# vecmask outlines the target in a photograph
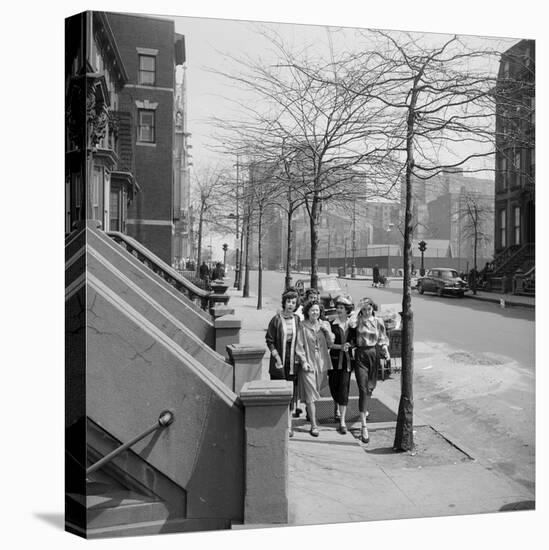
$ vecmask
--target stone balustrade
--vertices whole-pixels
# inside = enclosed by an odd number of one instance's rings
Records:
[[[258,380],[245,383],[240,393],[240,398],[245,408],[245,479],[244,524],[283,524],[288,522],[288,423],[289,405],[293,390],[292,383],[282,380]]]

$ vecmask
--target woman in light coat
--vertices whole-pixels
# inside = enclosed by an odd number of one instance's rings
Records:
[[[331,363],[328,350],[333,343],[334,339],[329,323],[321,320],[321,306],[318,302],[312,301],[304,305],[303,312],[305,319],[301,324],[298,333],[296,352],[300,365],[298,372],[297,392],[298,398],[306,403],[308,416],[311,423],[310,434],[314,437],[319,437],[319,432],[317,424],[315,402],[320,399],[319,391],[322,384],[322,380],[326,373],[331,367]]]

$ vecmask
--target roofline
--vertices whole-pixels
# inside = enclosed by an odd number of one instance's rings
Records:
[[[116,60],[119,65],[122,74],[123,84],[127,83],[129,79],[128,74],[126,70],[120,54],[115,36],[108,20],[107,13],[109,12],[96,11],[92,13],[97,15],[103,25],[112,44],[113,48],[113,52]]]

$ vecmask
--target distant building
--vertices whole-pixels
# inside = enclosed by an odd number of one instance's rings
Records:
[[[175,124],[174,151],[174,211],[173,215],[174,223],[173,256],[175,262],[185,258],[192,258],[196,255],[193,247],[190,192],[190,167],[192,163],[189,151],[191,147],[189,140],[191,136],[187,123],[187,81],[186,68],[184,64],[181,68],[181,80],[177,86],[175,97],[175,106],[174,110]]]
[[[166,262],[172,264],[172,240],[174,229],[174,181],[173,174],[175,67],[184,61],[182,42],[183,38],[175,33],[175,23],[170,20],[117,13],[108,13],[107,17],[129,77],[119,95],[120,109],[130,115],[133,127],[133,142],[135,149],[135,173],[141,192],[128,210],[128,233]]]

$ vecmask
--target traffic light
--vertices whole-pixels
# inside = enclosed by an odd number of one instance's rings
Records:
[[[427,247],[427,243],[423,240],[418,243],[418,247],[421,252],[423,252],[425,251]]]

